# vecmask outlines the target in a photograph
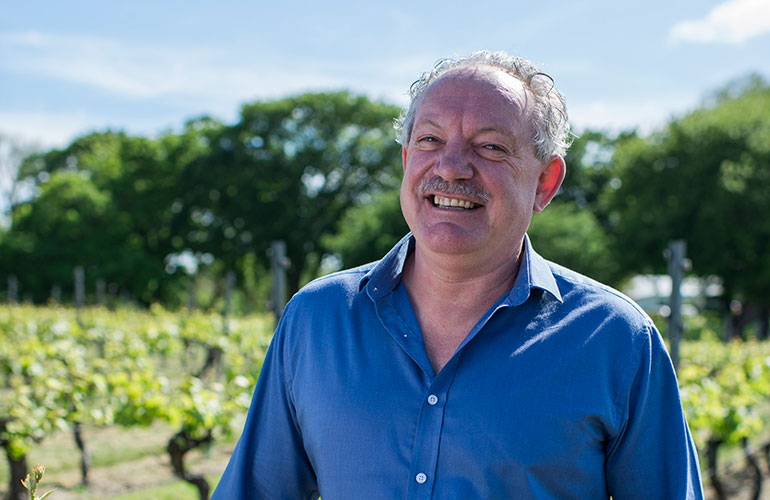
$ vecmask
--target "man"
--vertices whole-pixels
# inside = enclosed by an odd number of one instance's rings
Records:
[[[538,72],[529,62],[500,53],[481,52],[457,61],[443,61],[411,87],[411,104],[401,123],[404,175],[401,191],[402,211],[412,232],[379,262],[318,279],[299,292],[287,305],[262,369],[244,431],[214,495],[215,500],[277,499],[370,500],[421,499],[461,500],[526,499],[702,499],[697,457],[681,408],[675,374],[658,332],[645,314],[621,294],[539,257],[525,235],[533,213],[543,210],[557,192],[565,175],[564,154],[569,133],[565,104],[550,78]]]

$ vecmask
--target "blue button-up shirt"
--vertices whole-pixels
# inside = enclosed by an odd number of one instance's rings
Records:
[[[439,373],[435,374],[426,353],[418,322],[401,279],[404,263],[413,246],[412,236],[407,236],[380,262],[317,279],[295,295],[285,309],[263,366],[243,432],[212,500],[316,500],[397,500],[608,499],[702,499],[697,456],[682,410],[674,371],[659,334],[650,319],[631,301],[615,291],[539,257],[525,240],[523,259],[514,286],[487,311]]]

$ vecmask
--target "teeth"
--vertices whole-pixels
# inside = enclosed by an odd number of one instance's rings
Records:
[[[476,206],[476,204],[469,201],[452,198],[443,197],[434,195],[434,205],[442,207],[453,207],[466,209],[470,209]]]

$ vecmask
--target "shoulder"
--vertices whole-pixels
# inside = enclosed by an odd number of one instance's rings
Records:
[[[301,302],[314,301],[328,299],[337,299],[345,297],[350,299],[359,293],[365,283],[365,279],[369,273],[376,265],[377,261],[364,265],[335,272],[315,279],[311,281],[299,290],[291,300],[293,302]]]
[[[299,290],[288,302],[279,320],[273,340],[276,348],[281,350],[284,360],[298,359],[305,353],[315,353],[319,344],[332,345],[351,330],[350,326],[355,317],[362,316],[368,317],[370,308],[368,299],[362,286],[369,271],[376,263],[366,265],[337,272],[314,279]]]
[[[597,370],[609,370],[615,375],[608,383],[612,388],[615,413],[615,425],[620,426],[625,420],[632,397],[632,387],[636,380],[646,380],[651,377],[658,377],[673,371],[663,338],[649,315],[634,301],[618,290],[557,264],[549,263],[563,299],[558,317],[564,321],[563,326],[573,340],[579,343],[573,346],[576,353],[581,348],[593,361],[598,361]]]
[[[612,318],[621,318],[630,324],[645,329],[654,328],[654,324],[648,314],[633,300],[618,290],[558,264],[549,261],[548,263],[564,300],[566,306],[579,309],[585,313],[596,312],[601,312]]]
[[[348,314],[354,309],[359,309],[366,297],[364,286],[368,279],[368,275],[377,262],[367,264],[336,272],[314,279],[301,288],[289,301],[282,315],[281,320],[295,327],[306,322],[313,322],[320,319]]]
[[[620,291],[581,274],[554,263],[549,263],[555,280],[562,296],[563,301],[555,315],[559,323],[574,339],[597,348],[595,355],[601,359],[613,359],[620,364],[616,367],[622,372],[626,371],[625,381],[634,373],[649,349],[666,349],[663,340],[653,321],[641,307]]]

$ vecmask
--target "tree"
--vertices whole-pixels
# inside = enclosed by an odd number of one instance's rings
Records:
[[[340,220],[335,234],[325,240],[327,248],[340,257],[343,267],[353,267],[380,259],[404,236],[408,233],[409,229],[402,215],[399,199],[399,188],[394,188],[375,195],[370,202],[355,206],[348,210]]]
[[[614,136],[596,130],[585,130],[576,136],[565,157],[566,175],[558,195],[542,213],[534,215],[528,233],[535,249],[546,258],[600,281],[618,286],[628,275],[628,269],[620,266],[611,251],[607,214],[601,202],[601,194],[613,181],[615,175],[612,155],[616,144],[631,135],[627,131]]]
[[[23,285],[38,300],[43,300],[53,284],[72,283],[72,264],[84,265],[88,277],[101,278],[114,283],[140,301],[146,303],[171,296],[176,277],[166,269],[166,259],[174,250],[170,228],[174,200],[178,195],[179,164],[185,159],[185,136],[177,138],[170,134],[157,139],[128,136],[124,133],[108,131],[81,136],[66,148],[33,155],[24,160],[19,173],[20,178],[31,183],[38,194],[15,208],[13,215],[14,226],[5,239],[3,260],[4,264],[26,262],[30,265],[20,277]],[[186,154],[195,154],[189,146]]]
[[[535,250],[546,258],[602,282],[609,283],[618,283],[624,274],[610,252],[608,237],[592,212],[585,208],[580,208],[571,203],[561,202],[552,204],[542,212],[534,215],[528,234]]]
[[[238,123],[228,127],[206,116],[189,121],[181,133],[167,133],[152,139],[110,131],[89,134],[77,139],[65,148],[32,155],[23,162],[19,174],[32,187],[33,197],[14,209],[13,220],[23,223],[0,239],[1,268],[17,267],[17,258],[27,259],[29,275],[21,276],[22,285],[41,301],[52,285],[65,277],[63,269],[77,260],[87,267],[87,275],[111,280],[143,303],[172,298],[182,287],[185,267],[178,265],[179,256],[192,256],[198,263],[215,264],[216,269],[269,269],[266,252],[272,241],[283,240],[287,243],[289,285],[292,290],[317,274],[321,260],[328,252],[323,237],[334,232],[342,213],[381,190],[392,188],[400,173],[399,148],[393,138],[392,123],[399,109],[345,92],[308,94],[270,102],[257,102],[244,106]],[[53,230],[65,213],[73,216],[69,236]]]
[[[665,264],[660,254],[670,239],[686,239],[694,273],[703,276],[718,276],[722,280],[727,300],[737,298],[759,305],[763,310],[765,329],[770,308],[770,220],[764,214],[770,213],[770,199],[766,196],[770,185],[770,87],[755,80],[742,93],[722,92],[708,105],[670,123],[662,130],[647,138],[631,138],[619,144],[614,157],[618,170],[618,181],[606,194],[609,219],[617,237],[615,247],[617,257],[623,265],[638,272],[663,272]]]
[[[600,196],[605,187],[613,178],[613,169],[612,156],[616,142],[623,140],[629,133],[623,132],[615,136],[596,130],[585,130],[575,137],[565,157],[566,169],[566,175],[559,193],[553,202],[558,203],[569,202],[582,209],[588,209],[599,218],[603,215],[599,203]]]
[[[109,194],[98,189],[90,179],[78,172],[60,171],[54,173],[42,187],[39,195],[32,201],[21,204],[14,212],[13,228],[7,235],[4,248],[7,253],[4,263],[12,263],[14,270],[22,276],[26,292],[31,294],[36,301],[45,300],[53,284],[68,286],[73,281],[73,269],[77,266],[83,266],[89,275],[127,284],[138,281],[137,286],[145,284],[147,277],[147,262],[143,255],[134,247],[138,244],[129,237],[125,228],[115,222],[117,217]]]
[[[185,236],[184,247],[196,253],[210,253],[222,259],[228,267],[242,267],[244,257],[253,253],[264,267],[268,267],[266,251],[273,240],[285,240],[290,265],[287,271],[290,290],[296,291],[303,280],[316,277],[322,256],[329,253],[323,237],[334,232],[342,214],[349,208],[365,200],[372,193],[393,185],[400,170],[400,149],[393,139],[392,122],[398,112],[397,108],[345,92],[306,94],[270,102],[257,102],[243,106],[239,123],[213,132],[209,137],[211,152],[189,163],[180,177],[181,194],[172,232]]]

